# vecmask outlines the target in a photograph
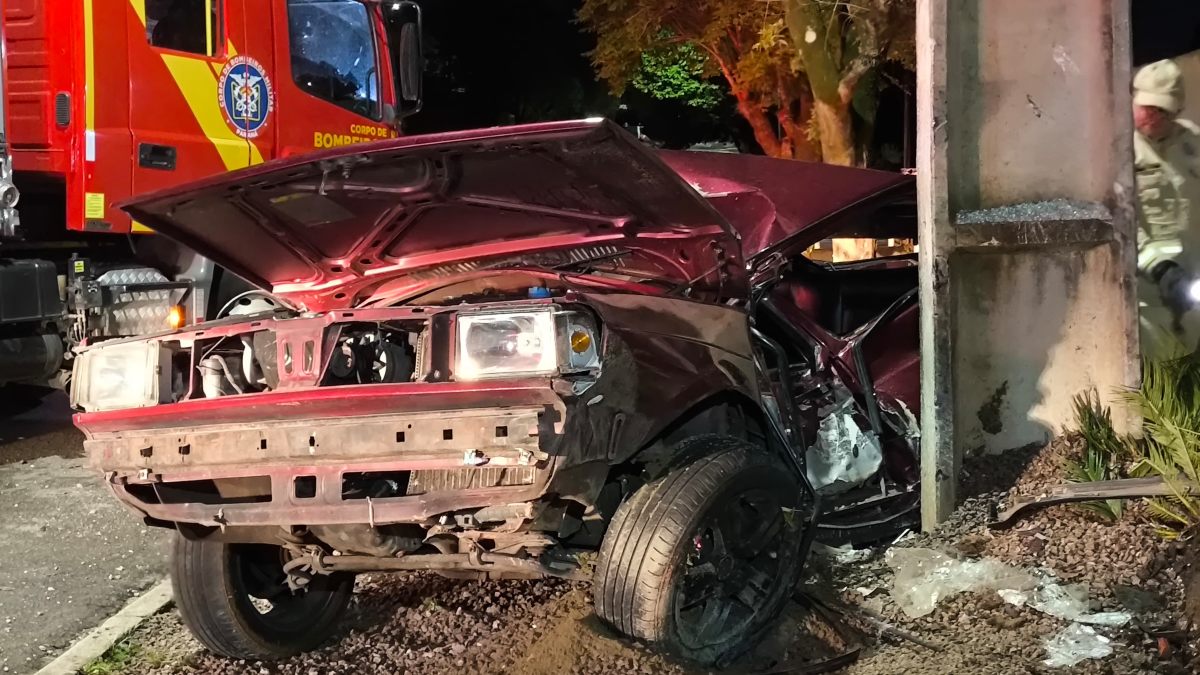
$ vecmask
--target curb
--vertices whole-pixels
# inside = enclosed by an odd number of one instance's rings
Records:
[[[74,675],[89,663],[105,654],[110,648],[147,618],[161,611],[172,599],[172,588],[169,580],[164,579],[145,592],[129,601],[122,609],[73,644],[64,652],[44,667],[37,671],[36,675]]]

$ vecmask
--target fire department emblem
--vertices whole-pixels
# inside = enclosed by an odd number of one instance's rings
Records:
[[[244,56],[238,56],[231,59],[223,69],[218,80],[220,105],[227,121],[238,136],[248,139],[256,138],[267,122],[274,106],[274,94],[270,80],[261,64],[254,59]]]

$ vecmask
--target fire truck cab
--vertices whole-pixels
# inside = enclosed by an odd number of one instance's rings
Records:
[[[420,10],[414,3],[372,0],[7,0],[3,5],[3,145],[0,188],[0,382],[44,381],[56,374],[79,341],[160,331],[172,322],[202,320],[244,285],[203,259],[155,235],[115,207],[133,195],[299,153],[397,136],[402,119],[421,107]]]

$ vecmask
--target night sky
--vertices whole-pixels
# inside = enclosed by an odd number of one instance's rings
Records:
[[[1133,0],[1131,8],[1133,29],[1133,49],[1135,66],[1165,58],[1169,58],[1200,49],[1200,0]]]
[[[674,148],[705,140],[733,141],[748,151],[746,127],[730,105],[721,110],[700,114],[677,103],[657,101],[631,91],[620,101],[611,96],[606,85],[597,81],[586,52],[592,48],[595,38],[581,30],[574,17],[581,0],[423,0],[429,60],[426,111],[409,120],[408,132],[415,133],[602,115],[614,118],[630,127],[640,126],[647,135]],[[1200,49],[1200,0],[1132,0],[1134,63],[1138,65]],[[899,91],[887,96],[880,112],[880,133],[898,146],[904,136],[904,108],[912,106]],[[893,77],[911,92],[912,77]]]

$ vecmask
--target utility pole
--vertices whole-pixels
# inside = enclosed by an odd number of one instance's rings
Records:
[[[955,507],[961,462],[965,453],[1005,451],[1048,441],[1073,420],[1073,397],[1092,389],[1113,406],[1116,425],[1125,429],[1134,424],[1133,416],[1114,395],[1123,388],[1136,385],[1140,377],[1134,271],[1136,258],[1132,150],[1129,3],[1125,0],[918,0],[918,164],[922,365],[922,525],[928,530],[944,520]]]

